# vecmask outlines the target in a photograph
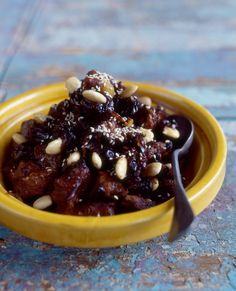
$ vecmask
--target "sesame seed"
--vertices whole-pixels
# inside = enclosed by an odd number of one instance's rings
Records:
[[[93,128],[91,132],[95,134],[96,133],[100,133],[107,139],[110,144],[114,144],[119,141],[120,142],[124,142],[125,138],[126,140],[127,135],[131,135],[134,136],[137,134],[141,134],[142,131],[138,128],[128,127],[125,126],[121,127],[115,127],[114,129],[114,120],[116,123],[116,119],[115,119],[112,117],[108,122],[104,123],[101,124],[96,127]]]

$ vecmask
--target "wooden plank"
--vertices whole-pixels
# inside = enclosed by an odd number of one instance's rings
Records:
[[[39,0],[31,1],[22,0],[24,1],[12,0],[11,2],[3,0],[0,4],[0,20],[1,18],[0,27],[1,32],[0,45],[0,53],[2,56],[0,60],[0,102],[6,98],[7,90],[3,83],[4,79],[13,59],[21,44],[33,20],[39,4]]]
[[[15,36],[16,29],[18,22],[20,19],[25,5],[25,1],[18,1],[16,0],[12,1],[12,6],[10,10],[9,7],[9,1],[5,0],[2,0],[0,4],[0,20],[1,18],[0,25],[1,36],[0,39],[0,56],[1,54],[0,63],[0,79],[2,79],[1,77],[4,73],[4,69],[6,66],[10,57],[9,50],[10,47],[12,46],[13,40]],[[6,91],[5,89],[0,87],[0,101],[6,95]]]
[[[32,24],[31,30],[28,34],[8,71],[4,80],[4,86],[8,88],[8,94],[5,99],[32,87],[56,81],[62,81],[67,76],[72,74],[83,75],[87,70],[94,68],[111,73],[118,78],[149,82],[169,87],[181,92],[207,106],[214,115],[220,118],[234,118],[236,113],[235,100],[235,84],[236,48],[235,21],[235,1],[229,1],[225,4],[207,1],[208,5],[201,9],[195,1],[178,1],[170,10],[168,1],[163,5],[141,3],[137,5],[132,1],[127,3],[123,1],[112,3],[103,0],[92,4],[85,1],[76,2],[72,1],[43,2],[41,6],[41,12]],[[129,11],[127,16],[123,11]]]
[[[9,47],[10,47],[15,36],[16,29],[18,24],[20,21],[22,14],[24,11],[26,3],[26,1],[19,1],[15,0],[11,1],[11,8],[10,10],[10,5],[8,0],[1,0],[0,7],[0,20],[1,18],[0,25],[1,36],[0,41],[0,50],[1,58],[0,63],[1,65],[3,61],[2,58],[6,58],[7,56],[7,51]]]
[[[224,4],[211,1],[206,1],[204,7],[195,1],[179,1],[170,5],[170,1],[161,4],[153,2],[148,3],[140,1],[111,1],[101,0],[94,3],[86,1],[49,1],[44,3],[43,11],[26,43],[22,45],[22,50],[30,53],[53,52],[67,52],[82,51],[102,52],[106,53],[111,52],[146,52],[155,54],[157,52],[182,52],[184,57],[184,52],[193,51],[199,56],[201,52],[214,51],[225,49],[233,49],[236,44],[235,17],[236,5],[234,0],[228,1]],[[44,40],[44,45],[40,42]],[[204,69],[208,70],[207,65]]]
[[[236,84],[221,85],[214,84],[216,85],[209,85],[187,86],[184,87],[180,86],[172,86],[171,88],[175,91],[187,96],[192,99],[206,107],[216,118],[220,120],[225,119],[236,119]]]
[[[166,70],[158,72],[155,77],[155,67],[150,68],[150,63],[141,62],[133,65],[132,60],[122,56],[113,56],[114,62],[109,62],[110,57],[95,55],[84,54],[76,55],[66,55],[56,54],[52,55],[49,53],[35,56],[29,56],[17,55],[14,60],[14,64],[10,67],[3,85],[8,88],[8,94],[5,98],[9,98],[26,90],[48,83],[60,81],[64,81],[69,76],[74,74],[81,77],[91,68],[96,68],[102,71],[109,72],[118,78],[125,79],[131,79],[141,81],[150,82],[158,85],[165,86],[173,90],[183,94],[205,106],[218,118],[236,118],[236,84],[227,81],[213,82],[213,80],[203,81],[197,78],[190,81],[182,81],[178,80],[178,75],[181,74],[181,68],[169,79],[165,80],[167,72]],[[203,67],[201,76],[206,74]],[[29,62],[30,66],[26,65]]]

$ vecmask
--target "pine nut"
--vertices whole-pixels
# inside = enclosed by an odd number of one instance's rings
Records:
[[[67,165],[70,165],[79,161],[80,159],[80,153],[78,152],[74,152],[72,153],[71,153],[67,159]]]
[[[17,133],[14,133],[12,136],[12,138],[16,144],[20,145],[21,144],[27,142],[26,138],[21,134]]]
[[[65,86],[70,94],[71,94],[81,87],[81,82],[78,78],[74,77],[71,77],[67,79],[65,83]]]
[[[41,113],[38,113],[34,115],[34,119],[37,123],[42,124],[46,121],[47,117],[47,116]]]
[[[152,106],[152,102],[151,98],[146,96],[141,96],[143,97],[139,97],[138,100],[143,104],[147,106]]]
[[[155,176],[159,174],[162,168],[162,164],[158,162],[152,162],[154,163],[150,163],[146,168],[145,171],[145,175],[148,176],[154,177]]]
[[[102,161],[99,155],[95,152],[92,153],[92,159],[91,157],[93,165],[96,169],[101,169],[102,165]]]
[[[170,163],[168,163],[164,165],[166,166],[166,167],[170,169],[172,169],[172,164]]]
[[[180,132],[175,128],[173,128],[165,126],[163,130],[163,134],[169,137],[174,139],[178,139],[180,136]]]
[[[112,85],[110,81],[105,81],[105,82],[102,87],[102,91],[107,93],[113,98],[115,94],[114,86]]]
[[[41,197],[34,201],[33,206],[33,207],[37,209],[42,210],[47,208],[53,204],[53,202],[50,195],[45,195]]]
[[[84,98],[90,101],[97,103],[106,103],[106,97],[102,94],[98,92],[91,90],[84,90],[82,94]]]
[[[159,185],[159,180],[157,178],[153,178],[151,182],[152,184],[152,191],[154,191],[158,189]]]
[[[151,129],[147,129],[140,127],[142,128],[140,128],[144,137],[144,141],[147,143],[151,141],[153,141],[154,137],[154,135]]]
[[[118,178],[118,179],[122,180],[126,177],[127,173],[127,169],[128,165],[127,160],[125,156],[121,156],[117,161],[115,167],[115,171],[116,175]]]
[[[50,155],[55,155],[60,153],[61,151],[62,144],[62,140],[63,139],[59,138],[54,140],[50,142],[49,142],[45,150],[46,153]]]
[[[137,91],[138,87],[137,85],[133,85],[126,87],[122,94],[121,93],[121,97],[126,98],[131,96]]]

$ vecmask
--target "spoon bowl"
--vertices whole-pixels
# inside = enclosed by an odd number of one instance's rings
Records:
[[[185,154],[189,149],[192,144],[194,135],[194,126],[191,120],[186,118],[186,117],[178,115],[172,115],[167,119],[172,123],[177,123],[179,132],[180,132],[180,138],[176,140],[173,140],[175,150],[179,149],[179,152]]]

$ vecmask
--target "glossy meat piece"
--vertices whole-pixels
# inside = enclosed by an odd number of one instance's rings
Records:
[[[24,199],[30,198],[36,196],[44,195],[49,188],[50,188],[50,184],[53,178],[53,175],[51,171],[47,171],[42,168],[33,162],[31,161],[21,161],[18,166],[14,172],[14,177],[12,182],[14,191],[15,192]]]
[[[51,195],[54,202],[58,208],[66,208],[67,203],[71,203],[75,205],[86,191],[91,179],[91,174],[89,169],[84,162],[74,167],[68,167],[66,171],[59,177],[55,179],[53,189]]]
[[[115,214],[115,205],[114,203],[96,202],[92,202],[88,203],[79,203],[77,213],[77,215],[90,216],[110,216]]]
[[[33,155],[33,148],[31,143],[29,142],[18,144],[13,141],[11,141],[7,150],[7,157],[8,157],[17,163],[18,163],[18,161],[25,159],[32,159]]]
[[[103,171],[99,171],[97,176],[95,184],[91,192],[91,197],[92,199],[101,200],[115,201],[120,200],[120,199],[128,194],[128,192],[124,187],[120,181],[113,177],[107,172]]]
[[[95,74],[96,74],[96,71],[95,70],[88,72],[87,76],[88,75],[89,75],[87,78],[86,76],[82,82],[82,86],[83,90],[88,90],[96,88],[96,86],[99,87],[102,85],[102,81],[95,78],[90,77]]]
[[[126,195],[122,201],[122,205],[126,210],[127,211],[132,211],[145,209],[156,205],[156,203],[150,199],[146,199],[142,197],[135,195]]]
[[[68,99],[61,101],[61,102],[50,107],[49,113],[50,119],[48,121],[52,120],[53,119],[63,119],[63,116],[67,116],[65,115],[70,112],[70,103]]]
[[[28,141],[37,143],[41,142],[40,143],[47,140],[48,138],[49,140],[50,134],[47,128],[42,125],[44,124],[38,124],[35,120],[31,119],[30,120],[24,121],[21,126],[21,133]]]
[[[172,179],[171,179],[167,177],[163,179],[162,179],[160,183],[160,186],[165,193],[167,192],[171,194],[174,194],[175,190],[175,183],[172,177]]]
[[[162,161],[171,154],[171,148],[166,146],[166,144],[162,142],[157,141],[153,141],[149,143],[148,144],[145,148],[144,146],[144,153],[143,153],[145,156],[147,161],[151,162],[152,161]]]
[[[158,127],[162,120],[166,117],[166,113],[158,107],[151,107],[143,105],[137,112],[134,117],[135,124],[143,127],[149,129],[153,129],[157,127]]]
[[[3,175],[5,179],[6,184],[8,185],[12,185],[14,180],[14,175],[16,168],[17,164],[16,163],[13,159],[10,159],[6,165],[4,166],[3,171]]]
[[[28,140],[31,140],[33,138],[36,128],[36,123],[33,119],[29,119],[31,120],[24,121],[21,126],[21,132],[24,137]]]
[[[61,166],[61,162],[62,158],[60,154],[54,155],[49,155],[45,153],[45,151],[46,145],[38,145],[34,147],[34,158],[40,166],[41,165],[44,169],[50,168],[52,172],[57,172]]]
[[[145,197],[148,194],[152,193],[152,189],[151,178],[149,177],[142,177],[137,175],[136,177],[135,175],[131,177],[129,175],[128,177],[125,182],[124,181],[126,187],[129,189],[129,193],[132,194],[143,193],[141,194]]]
[[[82,80],[82,90],[88,90],[92,89],[93,90],[97,90],[106,96],[110,96],[113,97],[117,95],[123,91],[124,87],[122,83],[122,82],[116,80],[111,76],[105,73],[101,73],[95,70],[92,70],[87,73],[86,77]]]

